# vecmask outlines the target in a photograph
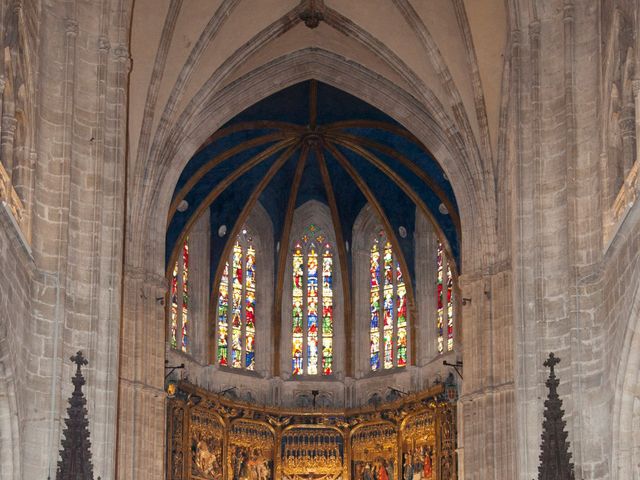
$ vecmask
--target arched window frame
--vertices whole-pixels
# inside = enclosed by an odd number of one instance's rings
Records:
[[[292,376],[297,377],[302,375],[315,376],[331,376],[334,372],[334,355],[335,325],[334,306],[335,249],[320,227],[312,223],[305,230],[293,247],[292,258],[292,314],[291,319],[292,341]]]
[[[279,343],[279,369],[284,380],[308,381],[329,381],[340,380],[345,375],[345,352],[347,341],[345,337],[342,267],[336,242],[331,213],[327,205],[316,200],[309,200],[295,209],[291,225],[291,233],[286,244],[276,246],[276,252],[281,248],[286,248],[287,253],[283,273],[282,296],[282,304],[280,322],[282,334]],[[292,375],[292,349],[293,343],[292,324],[293,254],[294,248],[310,224],[318,226],[326,237],[326,241],[333,247],[333,371],[332,375]]]
[[[370,350],[369,355],[370,368],[373,372],[405,367],[408,363],[408,333],[409,329],[406,282],[405,276],[401,269],[400,264],[391,244],[384,231],[380,228],[370,241],[369,256],[369,303],[370,309],[369,336]]]
[[[254,233],[247,227],[243,227],[233,243],[229,256],[225,261],[222,274],[218,280],[217,299],[215,304],[216,328],[216,362],[218,366],[250,371],[256,371],[256,304],[258,300],[257,288],[260,276],[259,271],[259,262]]]
[[[219,340],[218,321],[218,309],[220,272],[211,280],[207,276],[207,293],[209,298],[207,320],[203,330],[209,333],[207,340],[208,348],[208,356],[205,362],[210,364],[211,369],[220,381],[232,374],[238,374],[262,377],[268,376],[272,372],[273,362],[272,316],[274,291],[274,253],[273,226],[270,215],[260,202],[257,202],[242,226],[252,237],[256,253],[256,302],[255,313],[256,319],[255,370],[251,371],[244,368],[234,368],[226,366],[220,366],[218,360],[218,344]],[[221,225],[211,223],[209,228],[210,236],[216,235],[221,238],[225,238],[226,232],[221,234]],[[210,245],[207,258],[214,273],[218,267],[218,263],[222,260],[210,256],[214,247]],[[230,245],[230,253],[234,245]],[[238,231],[242,233],[243,228]],[[230,258],[226,257],[225,262]]]
[[[375,376],[387,372],[408,372],[405,368],[395,366],[395,354],[397,342],[394,341],[394,367],[387,369],[381,368],[375,371],[371,369],[371,273],[371,249],[373,240],[379,237],[381,232],[386,235],[378,217],[371,206],[367,204],[357,216],[352,230],[353,292],[355,315],[354,357],[357,377]],[[406,299],[407,310],[406,321],[406,334],[407,356],[406,365],[413,365],[415,361],[411,347],[412,338],[415,328],[412,324],[415,320],[409,304],[410,300],[407,294]],[[405,284],[410,281],[408,273],[402,271]],[[398,257],[394,255],[394,263],[398,263]],[[384,351],[381,345],[380,351]]]

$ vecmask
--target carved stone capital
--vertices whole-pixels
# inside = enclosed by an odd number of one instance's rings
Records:
[[[14,1],[11,7],[12,7],[13,11],[16,15],[20,15],[22,11],[23,7],[23,3],[22,0],[14,0]]]
[[[3,140],[6,139],[10,139],[14,136],[17,124],[17,119],[13,116],[6,115],[2,117],[1,124],[2,131],[0,136]]]
[[[536,40],[539,38],[541,29],[541,25],[540,21],[536,20],[533,20],[529,25],[529,33],[530,37],[532,40]]]
[[[78,33],[79,29],[79,27],[78,22],[74,19],[70,18],[66,18],[64,21],[64,26],[66,35],[72,37],[76,37]]]
[[[511,41],[512,47],[513,47],[517,48],[521,46],[522,40],[522,33],[520,29],[514,28],[511,32]]]
[[[574,21],[574,12],[575,10],[573,2],[568,2],[564,5],[563,9],[564,13],[563,18],[563,22],[566,23],[570,23]]]
[[[98,40],[98,50],[101,52],[108,52],[111,48],[109,39],[105,36],[100,36]]]
[[[127,70],[128,73],[131,69],[131,58],[127,46],[123,45],[118,45],[113,49],[113,53],[117,61],[123,64]]]

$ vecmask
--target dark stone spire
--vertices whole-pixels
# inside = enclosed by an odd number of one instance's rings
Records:
[[[540,464],[538,468],[538,480],[574,480],[574,468],[569,451],[568,433],[565,429],[566,423],[563,418],[562,400],[558,396],[557,389],[559,382],[555,375],[554,367],[561,361],[551,352],[543,365],[550,368],[550,373],[546,383],[549,390],[548,396],[544,403],[545,407],[541,443]]]
[[[75,356],[71,357],[71,361],[77,365],[77,369],[72,381],[75,388],[69,400],[68,414],[63,431],[62,447],[56,476],[56,480],[93,480],[93,470],[90,447],[90,436],[86,405],[86,399],[82,391],[85,381],[80,368],[88,363],[80,350]]]

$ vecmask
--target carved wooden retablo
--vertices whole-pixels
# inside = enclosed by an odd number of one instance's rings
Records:
[[[181,383],[176,396],[169,400],[167,434],[167,478],[173,480],[306,480],[456,480],[456,408],[445,397],[443,386],[439,385],[428,391],[408,396],[385,405],[342,410],[299,410],[262,407],[232,400],[207,392],[187,383]]]

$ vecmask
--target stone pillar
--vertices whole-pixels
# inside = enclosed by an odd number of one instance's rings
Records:
[[[423,366],[430,362],[437,354],[436,297],[435,291],[436,273],[437,238],[429,221],[423,215],[416,213],[416,236],[415,240],[416,252],[416,266],[415,270],[416,284],[417,316],[410,321],[417,322],[415,330],[417,347],[414,362],[415,366]]]
[[[164,478],[164,461],[158,458],[158,454],[165,451],[165,405],[166,395],[164,391],[165,327],[164,304],[158,299],[164,299],[167,291],[166,279],[152,272],[130,267],[125,270],[124,287],[123,318],[120,347],[120,364],[118,410],[118,457],[116,475],[119,480],[133,480],[150,478],[159,479]]]
[[[463,458],[459,462],[464,468],[465,479],[516,478],[516,402],[514,380],[512,311],[510,298],[512,294],[510,286],[511,274],[506,270],[484,275],[468,273],[459,277],[460,294],[471,301],[462,306],[462,325],[465,342],[463,354],[464,370],[464,380],[459,403],[459,448]]]
[[[189,299],[190,303],[189,324],[190,353],[200,364],[207,365],[214,361],[210,357],[208,349],[211,330],[214,326],[209,313],[209,305],[211,296],[210,281],[210,219],[207,211],[196,223],[189,233],[189,251],[190,255],[189,274]]]
[[[54,477],[60,449],[60,420],[67,414],[64,399],[69,395],[72,370],[68,357],[81,348],[90,362],[87,372],[87,396],[95,474],[105,479],[114,479],[116,409],[123,222],[125,130],[126,82],[119,82],[120,64],[98,40],[105,29],[113,36],[121,36],[120,21],[129,26],[123,11],[111,11],[96,3],[77,8],[77,17],[63,17],[68,5],[63,0],[54,0],[42,5],[38,27],[42,47],[39,51],[37,89],[35,151],[25,152],[24,161],[34,162],[34,174],[24,176],[24,189],[33,190],[32,249],[38,273],[34,275],[33,314],[25,327],[30,333],[20,347],[17,361],[22,403],[19,420],[21,433],[22,469],[25,478]]]

